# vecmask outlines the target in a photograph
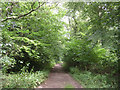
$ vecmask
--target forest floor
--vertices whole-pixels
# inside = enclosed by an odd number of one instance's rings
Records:
[[[48,79],[39,86],[37,87],[40,88],[81,88],[83,87],[68,74],[69,73],[64,72],[64,71],[61,65],[60,64],[56,64],[55,66],[51,71],[48,77]]]

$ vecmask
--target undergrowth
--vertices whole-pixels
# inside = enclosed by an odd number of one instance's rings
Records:
[[[99,74],[90,72],[91,71],[80,71],[79,69],[75,68],[70,68],[70,72],[74,79],[78,81],[83,87],[84,88],[117,88],[117,84],[118,85],[115,78],[111,76],[106,74],[106,75]]]
[[[35,72],[23,72],[15,74],[16,73],[10,74],[5,74],[3,75],[2,88],[36,88],[39,84],[40,86],[40,83],[44,81],[44,79],[45,81],[48,76],[49,71],[48,73],[48,71],[37,71]]]

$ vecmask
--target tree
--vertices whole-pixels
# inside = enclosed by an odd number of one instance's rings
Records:
[[[60,31],[63,29],[63,24],[60,20],[64,15],[65,12],[61,11],[58,7],[59,12],[55,15],[54,16],[51,10],[52,10],[55,8],[56,4],[53,4],[50,8],[46,3],[38,2],[28,2],[24,3],[16,2],[18,3],[9,2],[7,3],[2,3],[2,7],[3,7],[2,11],[2,15],[3,19],[2,22],[3,28],[2,26],[3,32],[2,30],[3,44],[3,48],[2,46],[3,51],[5,50],[5,54],[4,51],[2,55],[7,54],[8,57],[15,59],[16,62],[13,68],[13,70],[19,71],[23,66],[27,66],[30,71],[32,67],[33,68],[36,70],[47,68],[51,67],[52,63],[58,58],[60,53],[59,52],[61,48],[60,43],[59,43],[61,35],[59,32]]]
[[[118,66],[117,68],[118,60],[119,56],[116,56],[118,48],[116,48],[120,45],[117,42],[120,40],[115,38],[119,36],[118,33],[119,29],[118,28],[119,21],[118,20],[119,16],[118,13],[119,3],[117,2],[113,3],[107,2],[74,2],[70,3],[66,3],[67,8],[68,6],[68,10],[69,10],[67,15],[68,15],[70,19],[70,23],[69,27],[71,31],[70,36],[71,36],[70,38],[71,42],[69,42],[68,47],[71,43],[73,44],[76,42],[80,42],[74,45],[76,45],[77,46],[73,46],[67,51],[70,52],[66,55],[69,55],[69,53],[72,53],[71,49],[76,50],[77,50],[72,52],[75,53],[75,55],[72,56],[75,57],[71,60],[74,60],[70,63],[74,64],[73,63],[84,62],[86,63],[87,64],[82,66],[87,66],[88,64],[87,62],[92,62],[90,63],[98,64],[99,62],[99,66],[101,63],[103,69],[107,67],[108,68],[112,67],[116,68],[113,70],[117,71]],[[80,52],[76,54],[76,52],[79,51],[82,51],[82,49],[85,51],[81,52]],[[81,46],[82,48],[77,48]],[[86,55],[83,58],[82,56]],[[68,57],[70,56],[66,56],[66,58]],[[85,60],[89,60],[87,61],[85,62]],[[90,55],[88,54],[89,52],[90,54]],[[91,68],[89,67],[88,67],[89,69]],[[89,56],[92,55],[94,56]],[[96,61],[91,61],[94,60]],[[80,59],[82,58],[82,60]],[[77,58],[77,62],[76,60]],[[69,60],[68,62],[70,62]],[[80,43],[81,42],[83,43]],[[75,49],[76,48],[78,49]],[[108,58],[109,57],[111,58]],[[112,63],[113,62],[115,63]]]

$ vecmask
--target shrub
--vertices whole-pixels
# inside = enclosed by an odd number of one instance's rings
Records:
[[[40,41],[36,40],[32,40],[26,37],[11,37],[11,40],[14,42],[7,48],[11,48],[10,50],[6,50],[8,49],[5,50],[7,54],[5,57],[4,55],[2,59],[3,63],[3,68],[4,66],[3,71],[5,71],[6,73],[7,70],[11,72],[12,71],[16,72],[16,71],[18,72],[25,66],[29,67],[27,69],[30,71],[33,67],[34,71],[41,70],[45,68],[46,70],[46,68],[50,69],[53,65],[51,64],[54,62],[54,58],[49,54],[49,49],[48,51],[46,47],[50,45],[49,44],[41,43]],[[3,48],[4,51],[5,48]],[[46,66],[48,67],[45,67]]]
[[[80,71],[79,69],[75,68],[70,68],[70,72],[74,79],[78,81],[84,88],[117,88],[118,86],[117,81],[116,83],[116,78],[112,76],[105,74],[107,75],[97,74],[93,73],[89,71]]]
[[[5,88],[34,88],[41,84],[42,81],[43,83],[44,79],[45,81],[48,75],[48,71],[38,71],[33,73],[32,70],[30,73],[26,72],[21,71],[23,72],[19,73],[15,74],[16,73],[10,74],[4,74],[3,77],[3,82],[2,87]]]
[[[6,55],[0,59],[2,64],[2,72],[5,73],[7,72],[7,70],[15,66],[13,65],[16,63],[14,58],[11,58]]]
[[[99,73],[103,73],[107,72],[112,73],[117,73],[118,64],[117,60],[118,62],[117,56],[114,52],[114,51],[113,49],[113,53],[108,49],[107,48],[103,48],[98,44],[97,44],[93,47],[90,43],[89,41],[78,40],[74,39],[75,40],[71,40],[71,42],[68,42],[65,54],[63,59],[64,61],[64,66],[65,70],[69,70],[70,67],[78,67],[80,69],[85,70],[100,71]],[[112,71],[115,71],[113,72],[111,72],[111,71],[112,68]]]
[[[98,62],[99,60],[99,58],[92,48],[92,46],[91,48],[88,44],[88,42],[85,42],[81,40],[82,41],[77,40],[73,40],[72,42],[68,44],[69,46],[68,50],[67,48],[67,53],[65,53],[64,59],[63,59],[66,65],[67,66],[76,67],[76,66],[80,68],[86,69],[87,67],[87,69],[93,64]]]

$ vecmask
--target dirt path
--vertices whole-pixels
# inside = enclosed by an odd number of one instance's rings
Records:
[[[41,84],[42,85],[37,88],[64,88],[69,85],[70,86],[71,85],[75,88],[82,88],[82,86],[78,84],[79,83],[75,81],[69,74],[64,72],[60,64],[56,64],[54,68],[52,70],[48,77],[48,78],[45,82]]]

